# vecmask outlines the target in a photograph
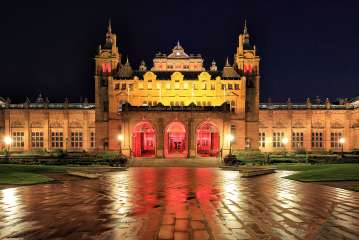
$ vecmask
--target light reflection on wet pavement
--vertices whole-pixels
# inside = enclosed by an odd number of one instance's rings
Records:
[[[300,183],[280,178],[288,173],[284,172],[248,179],[240,178],[239,173],[234,171],[224,171],[214,168],[133,168],[128,171],[111,173],[98,180],[88,180],[80,179],[57,184],[48,184],[6,189],[0,191],[0,239],[157,239],[311,239],[359,239],[359,193],[318,185]]]

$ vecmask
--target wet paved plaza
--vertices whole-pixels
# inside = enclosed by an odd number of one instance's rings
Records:
[[[282,172],[250,179],[240,178],[239,173],[234,171],[222,171],[216,168],[131,168],[129,171],[110,173],[99,180],[78,179],[55,184],[48,184],[6,189],[0,191],[0,239],[132,239],[174,239],[178,240],[193,239],[341,239],[359,239],[359,193],[320,185],[299,183],[281,178],[289,173]]]

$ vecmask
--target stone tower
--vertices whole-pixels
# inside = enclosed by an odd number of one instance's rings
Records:
[[[111,109],[113,108],[111,99],[113,98],[113,88],[112,88],[114,76],[119,65],[121,60],[121,54],[119,53],[116,41],[116,35],[112,32],[112,28],[111,23],[109,20],[106,36],[106,40],[104,45],[99,45],[97,53],[95,57],[95,85],[96,119],[96,144],[97,150],[103,151],[109,149],[109,140],[110,136],[109,127],[110,121],[115,117],[111,115]]]
[[[260,58],[256,52],[256,46],[251,44],[250,37],[247,26],[247,23],[245,22],[243,33],[239,35],[239,42],[236,55],[235,57],[237,66],[240,73],[245,76],[246,80],[246,100],[245,109],[246,131],[246,144],[247,148],[253,149],[257,149],[258,135],[259,109],[259,95],[260,79],[259,66]]]

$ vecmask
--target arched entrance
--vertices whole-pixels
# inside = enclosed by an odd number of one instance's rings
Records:
[[[204,122],[197,127],[196,134],[197,154],[202,157],[217,156],[218,156],[220,143],[219,142],[220,138],[219,137],[219,132],[217,127],[212,123],[208,122]]]
[[[132,134],[132,146],[133,156],[136,157],[154,157],[155,155],[156,137],[155,130],[151,123],[147,122],[139,122],[135,127]]]
[[[186,157],[187,155],[187,143],[186,139],[187,139],[186,129],[183,123],[179,122],[172,122],[166,127],[165,132],[165,156],[168,157]]]

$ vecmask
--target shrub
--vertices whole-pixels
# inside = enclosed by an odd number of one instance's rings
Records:
[[[67,156],[67,152],[61,149],[57,149],[51,153],[51,157],[52,156],[59,159],[65,158]]]
[[[100,153],[98,157],[99,157],[105,160],[109,160],[113,159],[118,158],[121,156],[120,153],[116,152],[112,152],[106,151],[107,152]]]

